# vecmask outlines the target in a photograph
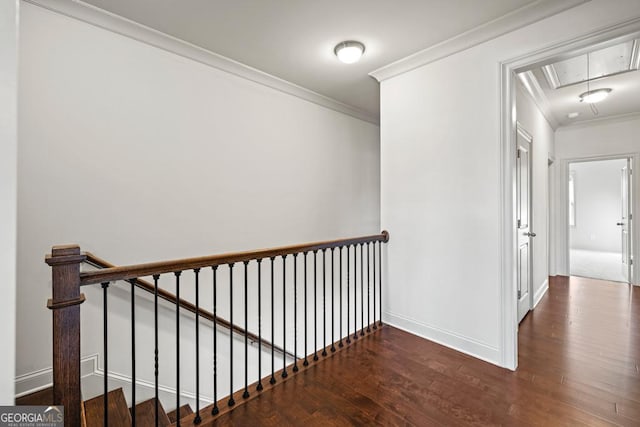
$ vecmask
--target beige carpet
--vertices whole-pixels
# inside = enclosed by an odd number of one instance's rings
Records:
[[[579,276],[621,282],[626,282],[622,272],[621,253],[591,251],[587,250],[571,249],[570,254],[570,274],[573,276]]]

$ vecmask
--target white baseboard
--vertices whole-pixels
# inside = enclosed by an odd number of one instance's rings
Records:
[[[498,366],[500,366],[501,356],[499,349],[466,337],[424,324],[417,320],[408,318],[404,316],[384,311],[383,322],[385,323],[426,339]]]
[[[46,368],[18,376],[15,380],[15,386],[16,398],[18,398],[53,386],[53,368]],[[81,359],[81,377],[85,377],[94,373],[98,368],[98,355],[96,354]]]
[[[123,388],[129,388],[132,380],[131,376],[113,372],[109,372],[109,381],[117,382],[122,384]],[[149,390],[155,390],[155,386],[154,382],[136,378],[136,389],[143,388]],[[175,396],[177,391],[176,391],[175,387],[166,386],[159,384],[159,392]],[[179,395],[183,398],[195,401],[195,393],[185,391],[181,391]],[[207,396],[200,394],[200,401],[208,404],[213,403],[213,397]],[[102,378],[104,377],[104,373],[101,369],[97,369],[92,375]],[[102,389],[100,389],[99,394],[102,394]]]
[[[548,278],[547,278],[534,294],[534,298],[533,305],[532,309],[536,309],[535,308],[546,293],[548,291],[549,287],[549,282]]]
[[[104,373],[98,364],[99,356],[96,354],[81,359],[81,377],[83,380],[83,396],[86,399],[103,394],[102,384],[103,384]],[[53,372],[52,368],[46,368],[18,376],[15,381],[16,398],[22,397],[53,386]],[[129,388],[132,381],[130,376],[114,372],[109,372],[109,381],[116,383],[123,388]],[[155,383],[141,379],[136,379],[136,389],[142,388],[151,391],[155,390]],[[159,385],[159,390],[162,394],[167,395],[175,396],[176,392],[175,388],[162,385]],[[195,401],[195,393],[183,391],[180,394],[182,398],[193,401]],[[213,403],[213,397],[200,395],[200,401],[206,404]],[[92,386],[94,383],[98,385],[97,388]],[[98,377],[100,381],[93,381]],[[115,388],[110,386],[111,389]]]

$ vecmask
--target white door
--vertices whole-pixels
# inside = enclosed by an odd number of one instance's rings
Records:
[[[518,309],[518,323],[522,320],[531,308],[531,298],[530,294],[532,270],[532,237],[536,236],[531,230],[531,147],[532,139],[525,131],[518,126],[517,128],[516,188],[517,250],[517,287]]]
[[[631,159],[627,159],[627,163],[626,166],[622,168],[621,175],[621,198],[622,202],[621,217],[621,221],[617,224],[621,227],[622,249],[622,272],[625,279],[628,283],[630,281],[632,264],[631,247],[631,232],[630,234],[631,225]]]

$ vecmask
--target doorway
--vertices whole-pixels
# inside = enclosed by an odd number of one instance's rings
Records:
[[[632,276],[632,241],[631,237],[632,221],[631,209],[632,203],[631,176],[633,164],[631,158],[607,159],[569,162],[567,182],[568,205],[569,255],[569,269],[570,275],[606,280],[616,282],[629,283]]]
[[[501,91],[502,131],[501,145],[502,175],[501,251],[502,255],[501,285],[502,305],[501,313],[503,366],[514,369],[518,366],[518,330],[520,305],[518,295],[518,283],[519,231],[517,224],[516,164],[517,160],[516,101],[517,82],[521,74],[580,55],[587,55],[584,63],[588,63],[591,52],[640,38],[640,23],[633,22],[628,24],[612,27],[547,48],[518,57],[501,63]],[[549,251],[558,256],[549,261],[551,273],[568,274],[569,251],[567,246],[568,234],[565,223],[568,214],[565,210],[566,186],[557,185],[557,192],[550,191],[550,205],[556,207],[557,219],[549,220],[548,236],[553,236]],[[563,179],[568,166],[564,158],[556,159],[550,171],[551,178],[555,174],[558,180]],[[628,232],[633,237],[629,239],[629,252],[634,253],[640,245],[639,235],[632,228],[632,223]],[[626,148],[608,154],[622,155],[633,158],[636,163],[640,162],[640,155],[635,150]],[[629,282],[637,283],[637,275],[629,258]],[[572,157],[592,157],[603,153],[592,153],[586,148]],[[575,111],[567,111],[564,116],[568,119],[576,118]],[[586,80],[594,80],[591,70],[585,70]],[[530,88],[534,95],[541,90],[540,85],[534,85]],[[602,116],[603,111],[594,108],[592,114]],[[549,151],[549,157],[554,156],[554,151]],[[636,199],[636,209],[640,208]],[[559,87],[567,86],[560,82]],[[545,110],[543,102],[541,109]]]
[[[532,137],[518,122],[516,142],[517,146],[516,153],[516,204],[518,249],[517,262],[517,274],[518,322],[520,322],[532,308],[531,296],[532,264],[533,259],[532,240],[536,235],[532,230],[532,164],[531,153]]]

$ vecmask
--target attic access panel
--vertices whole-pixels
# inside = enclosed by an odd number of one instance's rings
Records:
[[[547,65],[542,68],[550,87],[556,89],[596,79],[626,72],[638,70],[640,66],[640,40],[632,40],[627,42],[605,48]],[[590,72],[587,77],[587,68]]]

